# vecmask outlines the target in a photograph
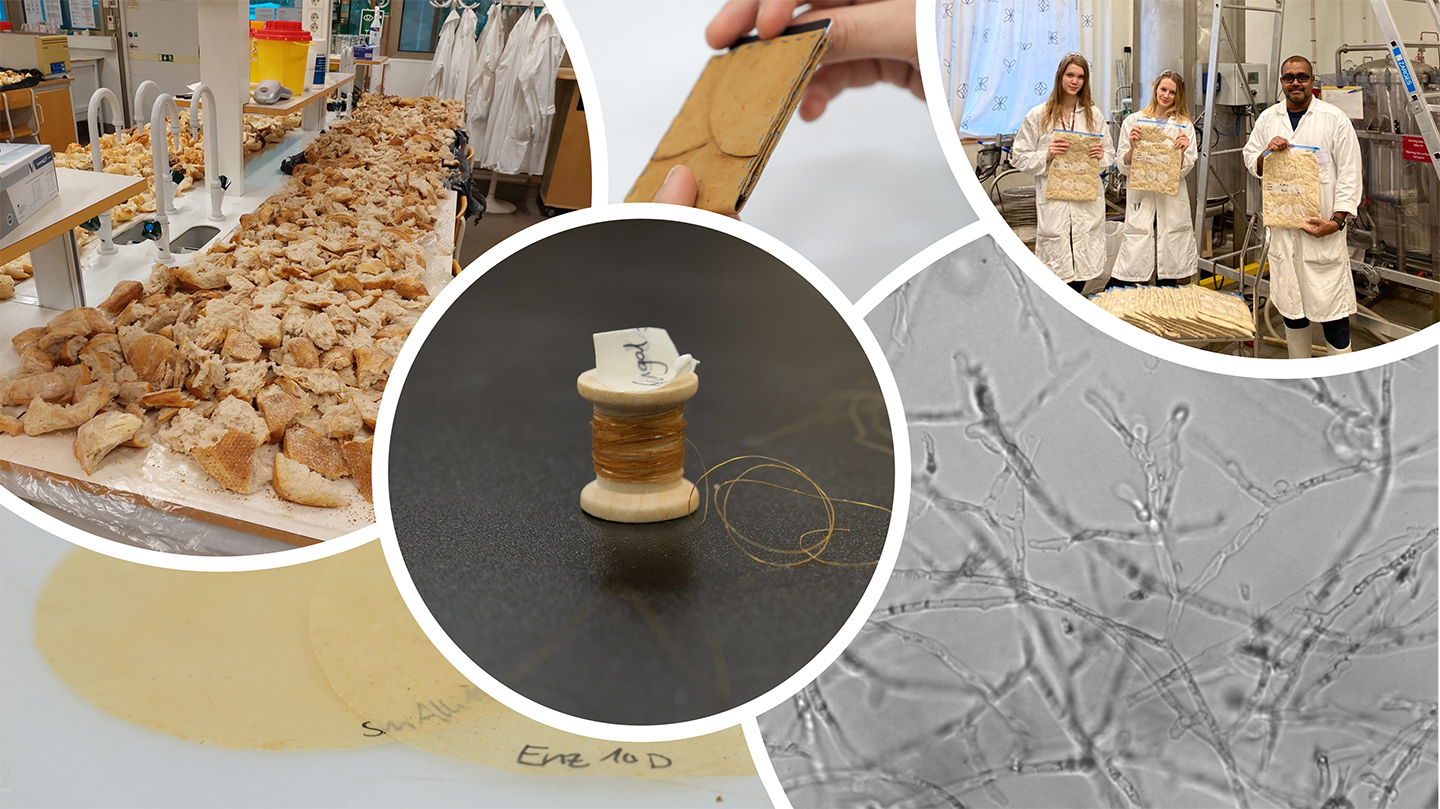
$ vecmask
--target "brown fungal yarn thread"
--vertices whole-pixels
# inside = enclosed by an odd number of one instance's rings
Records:
[[[685,423],[681,406],[658,412],[633,415],[615,415],[601,412],[597,407],[592,417],[592,458],[596,475],[608,481],[627,483],[663,483],[682,478],[685,455]]]

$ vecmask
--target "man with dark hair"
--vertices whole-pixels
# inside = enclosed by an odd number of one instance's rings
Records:
[[[1257,178],[1263,176],[1266,155],[1296,146],[1317,149],[1321,214],[1298,229],[1269,228],[1270,297],[1284,319],[1290,358],[1311,356],[1310,321],[1320,322],[1329,354],[1350,353],[1349,317],[1357,308],[1344,228],[1357,211],[1362,189],[1358,138],[1346,113],[1314,96],[1314,69],[1309,59],[1299,55],[1287,58],[1281,65],[1280,87],[1285,101],[1262,110],[1243,151],[1247,167]]]

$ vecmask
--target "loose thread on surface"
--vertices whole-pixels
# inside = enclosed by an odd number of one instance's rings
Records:
[[[596,408],[592,416],[592,459],[596,475],[609,481],[628,483],[655,483],[673,481],[682,477],[687,443],[694,450],[704,472],[695,480],[695,489],[720,469],[746,460],[755,462],[734,477],[720,482],[705,490],[704,505],[697,527],[706,524],[713,496],[716,513],[732,541],[750,559],[769,566],[792,567],[812,562],[837,567],[864,567],[877,565],[878,559],[859,562],[842,562],[822,558],[832,539],[851,530],[837,525],[836,504],[852,505],[891,513],[887,507],[827,495],[817,482],[799,468],[780,459],[761,455],[738,456],[707,468],[698,447],[685,436],[684,404],[663,411],[630,415],[615,415]],[[772,488],[820,501],[825,513],[824,525],[798,535],[795,548],[774,547],[749,536],[730,520],[731,495],[740,483]],[[893,450],[870,441],[853,395],[843,406],[857,431],[856,444],[893,454]],[[756,472],[773,468],[800,478],[812,492],[752,477]],[[780,561],[760,557],[756,552],[781,556]]]
[[[744,461],[754,462],[736,476],[712,485],[715,510],[731,540],[742,553],[760,564],[777,567],[794,567],[812,562],[835,567],[865,567],[877,565],[878,559],[859,562],[840,562],[822,557],[836,533],[849,533],[849,529],[837,526],[836,504],[847,504],[891,513],[887,507],[827,495],[815,480],[797,467],[782,460],[763,455],[746,455],[732,458],[708,468],[694,481],[698,490],[701,482],[724,467]],[[825,526],[799,534],[795,548],[775,547],[753,539],[736,527],[729,517],[730,501],[735,485],[750,484],[777,489],[821,502],[825,513]],[[748,476],[763,469],[777,469],[800,477],[814,492],[807,491]],[[712,494],[707,488],[698,528],[708,521]],[[781,555],[783,561],[761,558],[751,548],[765,553]],[[702,456],[700,465],[705,469]]]

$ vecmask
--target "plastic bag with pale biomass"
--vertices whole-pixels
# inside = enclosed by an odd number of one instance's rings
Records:
[[[1175,148],[1175,142],[1182,129],[1176,125],[1161,121],[1141,120],[1136,123],[1135,129],[1140,132],[1140,140],[1134,145],[1129,176],[1129,187],[1134,190],[1155,192],[1168,195],[1179,194],[1184,150]]]
[[[1319,179],[1319,149],[1292,145],[1289,149],[1267,153],[1264,159],[1262,185],[1264,225],[1273,228],[1301,228],[1311,218],[1321,217]]]
[[[1069,144],[1069,150],[1052,158],[1048,171],[1045,195],[1049,200],[1094,201],[1099,196],[1099,160],[1088,155],[1091,145],[1101,142],[1099,134],[1057,129],[1052,131],[1052,138],[1060,140]]]

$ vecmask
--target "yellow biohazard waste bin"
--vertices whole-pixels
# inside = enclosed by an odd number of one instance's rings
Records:
[[[250,21],[250,83],[258,83],[259,79],[259,51],[258,42],[254,37],[254,33],[258,30],[263,30],[264,26],[264,21]]]
[[[264,29],[252,29],[252,81],[275,79],[298,96],[304,89],[306,57],[311,37],[310,32],[303,30],[300,21],[266,21]]]

